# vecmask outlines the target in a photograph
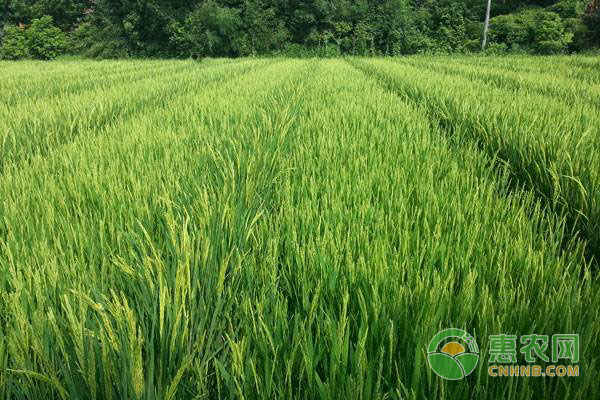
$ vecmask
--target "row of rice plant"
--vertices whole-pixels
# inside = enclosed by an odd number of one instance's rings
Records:
[[[52,97],[58,97],[109,87],[120,83],[131,82],[156,75],[162,70],[168,70],[173,71],[180,64],[185,66],[186,62],[176,63],[167,63],[156,61],[146,65],[142,62],[135,64],[116,62],[110,65],[79,71],[75,70],[70,73],[47,74],[31,71],[28,77],[21,78],[7,77],[0,85],[0,103],[12,107],[25,103],[29,103]]]
[[[543,75],[548,74],[553,74],[593,84],[600,84],[600,64],[598,57],[577,55],[579,56],[553,56],[539,57],[517,56],[489,57],[454,57],[452,61],[462,64],[479,66],[483,68],[500,68],[511,71],[518,72],[538,72]],[[544,68],[539,67],[543,64]]]
[[[545,209],[532,191],[512,188],[509,168],[498,170],[493,159],[468,142],[459,145],[429,122],[427,108],[414,107],[343,61],[248,62],[188,72],[188,79],[176,78],[167,101],[113,121],[97,132],[92,124],[50,152],[0,173],[0,376],[0,398],[122,399],[259,398],[478,398],[585,397],[598,390],[599,285],[587,266],[580,242],[568,240],[564,218]],[[583,341],[579,379],[505,379],[488,377],[484,359],[472,376],[461,382],[445,382],[431,372],[424,357],[427,343],[434,334],[446,327],[462,327],[475,335],[485,356],[488,334],[579,333]]]
[[[188,63],[192,60],[183,60],[177,61],[173,60],[166,64],[163,60],[139,60],[131,59],[129,60],[85,60],[67,61],[52,63],[40,61],[29,61],[25,63],[19,63],[0,61],[0,70],[6,80],[0,84],[11,86],[15,83],[25,83],[31,80],[44,81],[51,81],[63,77],[65,85],[69,83],[66,81],[71,78],[77,78],[86,75],[95,75],[109,74],[118,69],[151,69],[155,67],[165,66],[180,63]],[[230,62],[235,62],[235,60],[223,59],[204,59],[201,64],[220,64]]]
[[[237,292],[231,276],[239,266],[254,224],[263,212],[263,191],[269,191],[278,170],[273,170],[278,152],[269,150],[268,142],[282,134],[283,114],[272,108],[271,95],[305,68],[296,62],[271,65],[263,72],[237,73],[227,81],[201,88],[195,76],[172,88],[181,92],[161,109],[154,108],[104,130],[102,135],[82,135],[43,158],[35,158],[27,168],[4,171],[0,180],[3,201],[0,207],[0,271],[2,291],[0,349],[0,398],[174,398],[190,398],[189,393],[209,392],[216,385],[214,370],[218,359],[225,359],[224,341],[228,332],[227,317],[234,315]],[[224,77],[221,70],[203,71],[206,79]],[[255,149],[238,153],[242,144],[253,145]],[[188,368],[203,380],[190,380]]]
[[[552,97],[565,102],[570,107],[578,107],[580,111],[589,113],[598,117],[600,113],[596,110],[600,109],[600,85],[574,79],[556,72],[551,62],[545,62],[546,71],[542,71],[539,65],[537,71],[526,72],[522,71],[512,71],[506,68],[491,66],[481,67],[448,60],[443,61],[432,58],[409,58],[406,62],[419,68],[426,68],[436,73],[461,76],[467,78],[476,83],[483,84],[488,84],[492,86],[512,90],[521,95],[529,93]]]
[[[594,292],[598,286],[582,268],[582,255],[576,248],[561,256],[560,246],[565,240],[561,220],[542,212],[531,192],[512,192],[507,174],[496,175],[491,161],[473,147],[459,148],[449,144],[440,132],[431,131],[425,115],[397,101],[399,99],[340,62],[321,63],[303,97],[308,109],[297,116],[298,126],[287,159],[289,172],[281,185],[278,216],[260,221],[256,236],[267,253],[253,253],[257,267],[244,266],[249,288],[262,281],[263,289],[246,301],[243,308],[250,315],[251,325],[236,324],[244,335],[231,343],[235,374],[231,378],[238,397],[375,398],[527,398],[537,395],[566,394],[584,398],[588,390],[598,390],[593,375],[598,368],[594,354],[598,348],[598,311],[590,311],[585,302],[596,303]],[[434,333],[447,326],[458,326],[473,330],[486,354],[486,337],[494,332],[575,331],[588,338],[586,376],[578,381],[492,380],[483,365],[472,380],[446,385],[427,368],[423,350]]]
[[[524,185],[533,190],[559,215],[566,214],[569,220],[569,228],[574,234],[587,242],[589,257],[600,259],[600,176],[600,129],[597,111],[582,107],[569,108],[560,100],[531,93],[515,92],[479,84],[459,75],[436,74],[402,62],[377,60],[353,60],[354,64],[392,91],[404,98],[422,106],[434,125],[440,125],[447,134],[476,143],[482,151],[498,160],[498,164],[508,166],[515,183]]]
[[[36,73],[40,73],[45,75],[67,73],[80,73],[86,70],[108,67],[112,64],[112,61],[106,60],[100,62],[93,60],[80,60],[72,62],[64,62],[50,63],[42,61],[29,61],[26,63],[15,63],[10,61],[0,60],[0,69],[3,75],[12,78],[18,77],[23,78]],[[137,63],[136,59],[127,61],[131,64]]]
[[[269,61],[246,61],[213,66],[209,73],[203,73],[204,67],[191,63],[182,64],[174,63],[174,67],[166,68],[137,80],[117,82],[102,89],[49,98],[12,107],[7,105],[0,108],[0,171],[10,165],[19,168],[18,161],[27,161],[36,156],[44,156],[53,149],[71,141],[80,134],[99,134],[108,127],[139,113],[151,113],[156,112],[177,97],[189,91],[200,91],[208,84],[215,84],[270,62]]]

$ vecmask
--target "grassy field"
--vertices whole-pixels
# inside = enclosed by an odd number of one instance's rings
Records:
[[[169,399],[235,398],[296,399],[588,399],[600,396],[600,60],[590,57],[422,58],[306,60],[264,59],[185,61],[126,61],[0,62],[0,399]],[[580,336],[580,377],[491,377],[488,373],[489,335],[574,333]],[[451,327],[466,329],[478,342],[481,360],[473,373],[460,381],[444,381],[428,367],[427,346],[436,332]]]

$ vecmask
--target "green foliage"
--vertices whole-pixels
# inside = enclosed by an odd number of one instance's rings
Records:
[[[567,0],[561,0],[546,9],[557,14],[564,19],[575,18],[580,17],[583,13],[583,5],[587,3],[581,1]]]
[[[53,24],[53,20],[51,16],[45,16],[32,21],[30,26],[24,27],[9,26],[6,30],[2,39],[2,45],[0,49],[0,55],[6,59],[20,59],[30,57],[37,59],[46,60],[53,59],[62,54],[67,50],[69,43],[66,35],[57,27]]]
[[[7,22],[15,24],[22,23],[30,25],[34,19],[39,19],[45,16],[52,16],[55,25],[65,32],[72,29],[81,19],[86,9],[90,6],[90,2],[86,0],[0,0],[0,20],[2,17],[2,3],[5,2],[7,11],[6,18]]]
[[[584,22],[588,29],[588,39],[596,48],[600,48],[600,7],[596,11],[584,17]]]
[[[9,12],[10,0],[0,0],[0,39],[1,41],[3,30],[5,25],[8,21],[8,19],[10,16]]]
[[[305,58],[318,57],[318,52],[315,48],[311,48],[297,44],[294,43],[286,45],[283,49],[274,50],[270,55],[277,57],[296,58]]]
[[[600,145],[600,127],[594,122],[598,117],[600,106],[600,92],[592,83],[600,82],[600,73],[590,70],[594,65],[594,59],[560,63],[551,63],[552,69],[542,77],[539,68],[545,61],[531,61],[521,56],[510,61],[500,70],[488,71],[492,63],[481,66],[444,66],[439,63],[414,62],[404,71],[406,82],[394,79],[402,94],[429,105],[430,117],[450,129],[453,135],[458,135],[460,131],[452,127],[461,127],[464,137],[473,139],[492,156],[502,158],[501,164],[508,164],[517,181],[541,194],[544,202],[558,213],[565,214],[572,232],[578,232],[588,243],[590,255],[600,260],[600,174],[590,166],[600,162],[600,157],[597,149]],[[443,72],[438,76],[425,76],[418,86],[408,74],[425,67],[425,71]],[[508,105],[519,113],[518,120],[508,121],[505,114]],[[562,113],[567,108],[571,110],[568,124]],[[452,94],[459,92],[471,98],[456,99]],[[510,91],[519,91],[518,99],[510,96]],[[469,112],[458,112],[463,108]],[[580,62],[584,68],[577,67]]]
[[[438,19],[439,17],[437,32],[435,36],[438,42],[439,49],[448,53],[456,51],[460,51],[464,50],[464,46],[466,39],[466,29],[464,15],[464,10],[454,7],[447,7],[439,14]]]
[[[243,30],[242,37],[239,43],[239,55],[249,55],[264,54],[283,47],[289,43],[290,34],[283,20],[277,17],[277,8],[262,0],[245,0],[242,9]]]
[[[531,27],[534,39],[535,47],[538,52],[542,54],[552,54],[564,52],[573,39],[573,33],[566,31],[564,22],[561,19],[558,14],[547,12],[537,14],[535,22]]]
[[[15,26],[9,26],[5,30],[0,49],[0,58],[4,59],[13,60],[27,58],[29,55],[29,50],[27,44],[25,32],[21,29]]]
[[[492,19],[491,24],[490,37],[492,42],[505,44],[509,49],[516,46],[543,54],[550,54],[565,52],[573,39],[574,33],[569,31],[565,22],[558,14],[540,9],[530,9],[516,14],[499,16]]]
[[[89,57],[105,59],[129,58],[129,50],[127,42],[120,33],[113,25],[109,25],[103,28],[98,27],[89,22],[81,24],[71,35],[73,44],[71,50],[76,54],[80,54]]]
[[[232,57],[287,53],[291,45],[304,45],[309,53],[328,55],[400,55],[422,53],[443,54],[479,51],[486,8],[485,0],[345,0],[284,2],[276,0],[193,0],[189,1],[133,0],[0,0],[0,27],[5,22],[13,25],[28,24],[48,14],[53,17],[54,24],[64,32],[85,40],[70,45],[70,52],[99,58],[142,57]],[[492,3],[493,29],[492,36],[496,35],[496,42],[506,44],[509,52],[520,51],[543,54],[585,50],[600,43],[596,12],[585,13],[586,0],[506,0]]]
[[[570,51],[574,52],[578,52],[583,51],[589,46],[589,41],[590,31],[589,29],[581,18],[568,18],[564,20],[565,24],[565,30],[574,37],[568,47]]]
[[[504,43],[489,43],[486,48],[485,51],[486,54],[495,55],[502,55],[507,53],[508,51],[508,46]]]
[[[67,50],[68,46],[67,36],[57,27],[53,24],[53,20],[51,16],[45,16],[39,19],[34,19],[29,27],[25,30],[25,41],[30,55],[34,58],[44,60],[48,60],[53,59],[62,54]]]
[[[520,13],[522,14],[508,15],[504,15],[493,18],[490,22],[490,42],[493,43],[503,44],[508,47],[518,44],[519,45],[526,45],[530,42],[529,21],[525,18],[526,14]]]
[[[200,5],[197,9],[192,12],[185,22],[185,36],[182,40],[187,43],[191,57],[218,56],[235,56],[238,52],[241,45],[240,40],[240,31],[242,23],[240,16],[240,11],[234,8],[226,7],[219,5],[215,0],[208,0]]]
[[[0,398],[5,399],[359,399],[473,399],[586,398],[599,391],[600,285],[584,247],[600,239],[599,71],[596,57],[453,57],[380,59],[304,60],[263,59],[184,61],[92,61],[0,63],[0,127]],[[486,372],[489,334],[544,335],[573,332],[581,336],[580,378],[491,378]],[[427,343],[441,329],[457,326],[472,333],[481,351],[480,365],[465,381],[447,382],[433,374],[424,357]]]

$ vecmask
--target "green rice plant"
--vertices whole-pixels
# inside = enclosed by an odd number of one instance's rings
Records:
[[[557,75],[554,69],[543,73],[541,66],[535,71],[530,72],[518,71],[514,72],[508,69],[489,66],[482,68],[451,61],[419,58],[411,58],[404,61],[418,68],[424,67],[438,73],[446,74],[450,76],[456,75],[496,87],[512,90],[519,94],[537,94],[554,98],[565,102],[570,107],[577,107],[580,111],[599,116],[597,110],[600,106],[600,84],[590,85],[589,83]]]
[[[55,75],[36,75],[34,79],[6,79],[0,93],[0,102],[7,106],[14,107],[21,103],[36,101],[50,97],[62,96],[114,85],[123,82],[132,82],[139,79],[147,78],[150,74],[158,72],[164,69],[171,70],[179,65],[176,63],[170,64],[158,63],[146,66],[142,63],[138,65],[128,65],[115,62],[112,68],[93,68],[88,71],[83,70],[69,74],[63,73]]]
[[[470,141],[446,135],[431,121],[429,104],[406,101],[342,60],[249,60],[199,69],[185,69],[174,76],[122,85],[116,90],[92,89],[133,112],[82,126],[76,135],[50,142],[43,155],[25,140],[11,150],[0,181],[0,398],[117,399],[270,398],[310,399],[523,398],[587,398],[598,390],[600,320],[597,276],[593,277],[581,243],[569,236],[565,215],[548,208],[531,189],[512,187],[511,171]],[[483,356],[489,349],[489,334],[578,333],[583,340],[579,378],[491,378],[483,361],[464,381],[448,382],[433,374],[426,361],[426,345],[435,333],[450,326],[464,328],[476,336]],[[73,102],[42,99],[54,115],[66,115]],[[138,106],[149,90],[158,100]],[[57,117],[52,129],[64,133]],[[44,138],[41,128],[33,141]]]
[[[261,139],[268,129],[281,129],[277,113],[261,105],[278,84],[301,67],[296,63],[286,63],[264,71],[269,80],[257,72],[233,77],[231,82],[208,87],[204,92],[187,91],[165,106],[164,112],[140,116],[124,121],[101,136],[81,137],[44,158],[35,159],[27,169],[4,172],[2,177],[6,190],[13,187],[11,206],[2,209],[2,216],[13,220],[2,225],[2,274],[24,274],[40,283],[25,304],[17,301],[25,290],[19,282],[5,281],[2,315],[12,316],[2,326],[15,357],[11,356],[5,393],[10,397],[67,396],[73,398],[167,398],[176,394],[184,399],[188,390],[179,381],[194,382],[203,393],[214,385],[213,359],[222,352],[227,320],[234,317],[235,285],[231,276],[239,266],[244,244],[256,219],[263,213],[260,198],[253,193],[271,182],[269,171],[274,161],[269,152],[232,152]],[[19,229],[14,224],[19,204],[33,214]],[[43,181],[37,194],[21,185],[35,175]],[[32,241],[30,250],[21,247],[22,236],[36,237],[46,231],[48,240]],[[53,221],[36,218],[41,210]],[[252,180],[242,179],[252,169]],[[35,315],[52,313],[41,320]],[[194,363],[194,375],[187,371]],[[234,175],[229,167],[240,168]],[[47,200],[38,202],[38,194]],[[15,308],[5,313],[5,306]],[[26,315],[30,308],[38,311]],[[234,89],[237,97],[229,98]]]
[[[235,61],[223,59],[200,63],[189,61],[168,62],[155,61],[147,62],[113,61],[108,64],[99,62],[84,69],[50,74],[35,74],[30,71],[29,76],[19,79],[13,79],[7,78],[3,88],[0,84],[0,102],[12,107],[22,103],[30,102],[51,97],[63,96],[115,86],[124,83],[132,83],[138,80],[153,78],[158,80],[167,70],[172,73],[192,64],[198,70],[228,63]]]
[[[0,171],[11,163],[30,159],[36,156],[44,156],[54,148],[70,141],[82,132],[88,134],[92,132],[100,133],[108,126],[138,113],[152,110],[160,107],[187,90],[200,90],[203,86],[215,81],[220,81],[238,73],[243,73],[265,61],[247,61],[239,63],[216,66],[216,73],[191,75],[197,67],[192,63],[182,65],[184,69],[172,71],[168,69],[157,75],[133,82],[126,82],[98,90],[68,95],[20,105],[14,108],[9,106],[0,107]]]
[[[450,135],[475,142],[484,152],[498,160],[499,164],[508,166],[515,183],[531,188],[559,215],[566,214],[570,231],[587,242],[588,256],[600,260],[600,168],[596,168],[600,163],[600,130],[597,112],[584,108],[566,108],[562,101],[539,95],[523,93],[517,96],[513,92],[498,88],[480,86],[461,76],[432,74],[408,65],[379,60],[366,61],[354,60],[354,64],[377,79],[388,88],[411,102],[422,105],[434,125],[439,125]]]
[[[596,371],[598,313],[579,303],[582,286],[588,301],[596,302],[591,277],[581,265],[581,248],[563,256],[564,221],[544,212],[530,191],[513,194],[508,175],[495,173],[491,161],[474,148],[458,149],[430,127],[425,115],[399,102],[397,98],[338,61],[321,62],[302,98],[305,102],[287,159],[289,170],[280,185],[278,218],[263,219],[258,228],[261,252],[253,253],[255,268],[245,268],[249,288],[260,282],[263,288],[245,302],[246,326],[241,322],[242,337],[231,341],[234,374],[226,377],[238,397],[255,398],[529,398],[538,393],[568,393],[584,398],[587,389],[597,390],[593,372],[579,382],[523,381],[492,380],[482,368],[472,382],[446,385],[430,373],[423,350],[434,333],[447,326],[470,327],[481,338],[495,332],[575,330],[590,338],[587,371]],[[557,315],[578,315],[576,327]]]
[[[515,72],[550,74],[555,76],[559,76],[593,84],[600,84],[600,71],[597,57],[588,57],[579,55],[577,56],[545,56],[541,57],[521,56],[481,57],[452,57],[453,62],[465,65],[477,66],[484,68],[498,68]]]
[[[75,62],[56,62],[50,63],[43,61],[33,60],[22,63],[16,63],[9,61],[1,60],[0,65],[3,75],[3,76],[12,77],[18,76],[22,78],[32,74],[32,72],[36,72],[45,74],[67,72],[77,72],[95,65],[102,65],[92,60],[82,60]],[[108,65],[106,61],[101,61],[104,65]]]
[[[172,66],[179,64],[185,64],[192,61],[171,61],[167,63],[160,60],[122,60],[116,61],[110,60],[87,60],[85,61],[64,61],[53,63],[34,61],[25,61],[18,63],[5,63],[7,66],[2,70],[3,80],[0,84],[0,88],[4,89],[9,88],[14,88],[20,85],[27,85],[34,81],[42,85],[46,82],[60,80],[61,78],[64,85],[68,86],[70,80],[85,76],[94,75],[100,77],[106,74],[110,75],[112,73],[122,69],[134,70],[134,69],[151,71],[154,68]],[[200,63],[193,62],[198,65],[201,64],[204,66],[216,65],[231,62],[235,62],[235,60],[218,59],[207,59]]]

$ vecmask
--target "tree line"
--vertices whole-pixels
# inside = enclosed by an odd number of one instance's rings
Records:
[[[64,53],[103,58],[142,57],[229,57],[261,55],[316,56],[361,55],[400,55],[404,54],[470,52],[480,50],[487,1],[479,0],[0,0],[0,56],[7,59],[24,58],[52,58]],[[580,51],[597,47],[600,43],[600,10],[596,0],[492,0],[492,16],[489,34],[489,52],[559,53]]]

